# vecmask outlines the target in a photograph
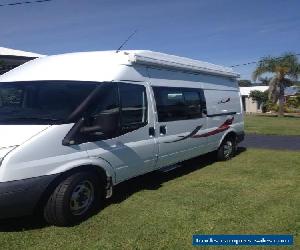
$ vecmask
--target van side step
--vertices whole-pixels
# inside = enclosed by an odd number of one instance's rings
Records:
[[[182,165],[180,164],[175,164],[168,166],[160,168],[159,170],[158,168],[158,171],[166,173],[176,169],[180,167],[182,167]]]

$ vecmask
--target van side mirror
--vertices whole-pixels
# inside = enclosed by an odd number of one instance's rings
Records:
[[[92,123],[88,122],[85,118],[81,118],[71,129],[65,137],[61,143],[65,146],[75,145],[87,142],[113,138],[118,134],[119,130],[119,112],[110,114],[102,114],[97,116],[93,118]]]

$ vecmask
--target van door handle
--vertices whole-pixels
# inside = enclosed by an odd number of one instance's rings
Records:
[[[160,125],[160,135],[166,135],[167,132],[166,125],[162,125],[161,127]]]

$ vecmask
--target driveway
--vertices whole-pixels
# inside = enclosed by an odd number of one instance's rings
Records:
[[[259,148],[270,149],[289,150],[300,150],[300,136],[285,136],[265,135],[251,134],[247,134],[244,141],[239,144],[239,146],[248,148]]]

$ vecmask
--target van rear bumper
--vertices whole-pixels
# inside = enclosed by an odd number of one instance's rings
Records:
[[[34,210],[41,197],[46,190],[50,183],[54,180],[57,175],[51,175],[47,176],[38,177],[27,179],[8,182],[4,182],[0,183],[0,219],[12,217],[16,217],[31,214]]]

